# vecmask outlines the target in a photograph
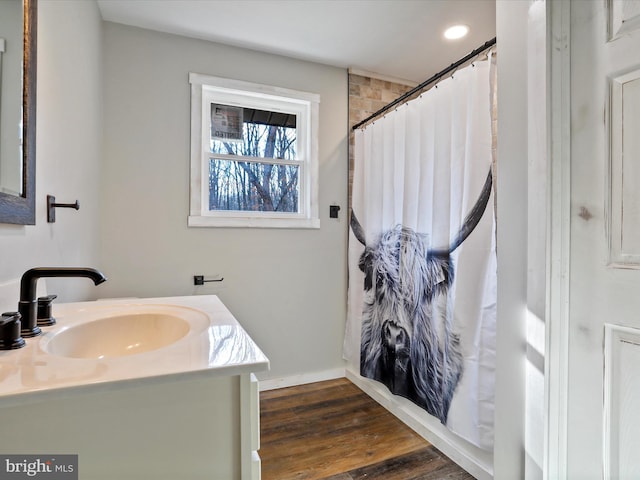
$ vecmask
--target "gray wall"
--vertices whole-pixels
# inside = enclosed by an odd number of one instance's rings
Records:
[[[39,2],[37,110],[36,226],[0,225],[0,284],[18,279],[26,269],[35,266],[78,265],[101,266],[97,256],[99,217],[99,175],[101,162],[102,114],[102,55],[101,18],[95,2],[58,0]],[[100,293],[87,279],[65,279],[47,281],[50,292],[58,294],[61,301],[84,300]],[[46,220],[46,194],[55,195],[60,202],[80,201],[80,211],[71,210],[59,211],[57,223],[48,224]],[[15,310],[18,297],[13,304],[5,306]]]
[[[261,378],[276,378],[342,368],[341,351],[346,308],[347,158],[347,74],[345,70],[107,22],[104,26],[104,160],[102,182],[100,252],[109,280],[100,291],[107,296],[165,296],[216,293],[271,359],[272,370]],[[312,92],[320,94],[319,189],[321,224],[320,230],[220,228],[188,228],[189,197],[190,101],[189,71]],[[224,277],[223,283],[193,287],[193,274]],[[339,220],[328,218],[329,205],[333,203],[343,206]]]

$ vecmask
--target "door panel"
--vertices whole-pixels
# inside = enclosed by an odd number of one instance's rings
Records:
[[[640,410],[637,405],[640,397],[640,345],[640,329],[629,329],[613,325],[605,325],[605,364],[604,399],[605,426],[604,443],[604,466],[605,478],[618,479],[616,478],[633,479],[640,478],[640,463],[637,458],[640,441]]]
[[[610,102],[608,127],[610,158],[610,182],[608,195],[610,200],[608,213],[610,220],[609,236],[610,260],[613,266],[631,268],[640,268],[640,187],[640,134],[640,68],[625,74],[613,77],[609,80]]]
[[[614,40],[623,36],[628,33],[640,28],[640,3],[636,0],[607,0],[607,24],[609,36],[609,40]]]
[[[634,413],[633,405],[640,406],[640,375],[633,374],[640,360],[640,342],[628,342],[628,338],[640,338],[640,30],[640,2],[624,0],[571,1],[571,180],[569,366],[567,475],[568,479],[638,478],[635,472],[640,471],[640,456],[629,452],[640,452],[640,416]],[[610,457],[603,463],[605,448]],[[608,348],[605,358],[605,329]],[[620,340],[624,330],[627,340]],[[606,433],[602,428],[606,417]],[[603,400],[607,396],[606,409]]]

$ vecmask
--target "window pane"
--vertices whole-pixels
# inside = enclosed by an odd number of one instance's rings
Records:
[[[271,158],[291,160],[296,160],[296,116],[292,114],[260,110],[217,104],[211,104],[211,133],[210,148],[211,153],[219,153],[264,158]]]
[[[209,163],[209,210],[273,212],[299,213],[299,165],[280,165],[276,164],[232,161],[212,158]]]

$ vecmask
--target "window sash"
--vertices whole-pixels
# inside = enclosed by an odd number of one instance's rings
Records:
[[[214,160],[216,159],[243,162],[267,164],[280,165],[289,165],[302,167],[307,163],[300,160],[291,160],[275,158],[246,156],[220,153],[212,153],[206,150],[203,154],[203,158],[208,156],[208,160]]]
[[[258,160],[254,157],[246,157],[231,155],[225,157],[217,155],[210,155],[206,167],[206,180],[202,181],[206,184],[206,193],[203,197],[203,215],[212,217],[221,216],[232,216],[235,214],[243,216],[253,216],[299,218],[306,218],[305,211],[304,199],[302,195],[303,190],[302,185],[306,177],[306,164],[295,161],[262,161]],[[296,167],[298,179],[297,182],[297,211],[293,212],[288,212],[265,210],[234,210],[218,209],[212,210],[209,208],[211,191],[209,186],[210,162],[215,160],[226,161],[236,161],[263,165],[284,166],[291,166]]]
[[[207,217],[229,217],[233,216],[273,218],[282,217],[301,219],[308,217],[309,193],[309,183],[307,177],[307,167],[309,155],[307,114],[308,108],[307,102],[296,102],[290,106],[288,99],[256,98],[242,99],[238,100],[235,96],[231,97],[224,91],[219,97],[215,89],[209,89],[209,91],[203,91],[202,112],[203,135],[202,140],[203,146],[201,215]],[[253,212],[237,210],[209,210],[209,160],[216,157],[228,159],[239,159],[250,162],[275,164],[294,164],[299,166],[299,193],[298,212],[292,213],[265,211]],[[211,118],[210,113],[212,104],[223,103],[227,105],[276,111],[297,115],[297,159],[293,161],[272,158],[243,156],[228,154],[211,153],[210,147]],[[286,104],[286,108],[282,106],[282,102]]]

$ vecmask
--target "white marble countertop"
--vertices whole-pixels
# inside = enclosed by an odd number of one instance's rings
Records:
[[[269,370],[269,360],[215,294],[199,296],[107,300],[53,305],[53,315],[57,321],[56,325],[42,328],[44,333],[40,336],[26,339],[26,346],[20,349],[0,352],[0,405],[29,401],[39,401],[43,395],[59,395],[82,389],[94,390],[144,382],[170,381],[194,375],[229,376]],[[47,345],[57,334],[80,324],[128,312],[164,312],[184,317],[190,324],[189,332],[182,338],[164,347],[133,355],[102,358],[75,358],[47,353]]]

